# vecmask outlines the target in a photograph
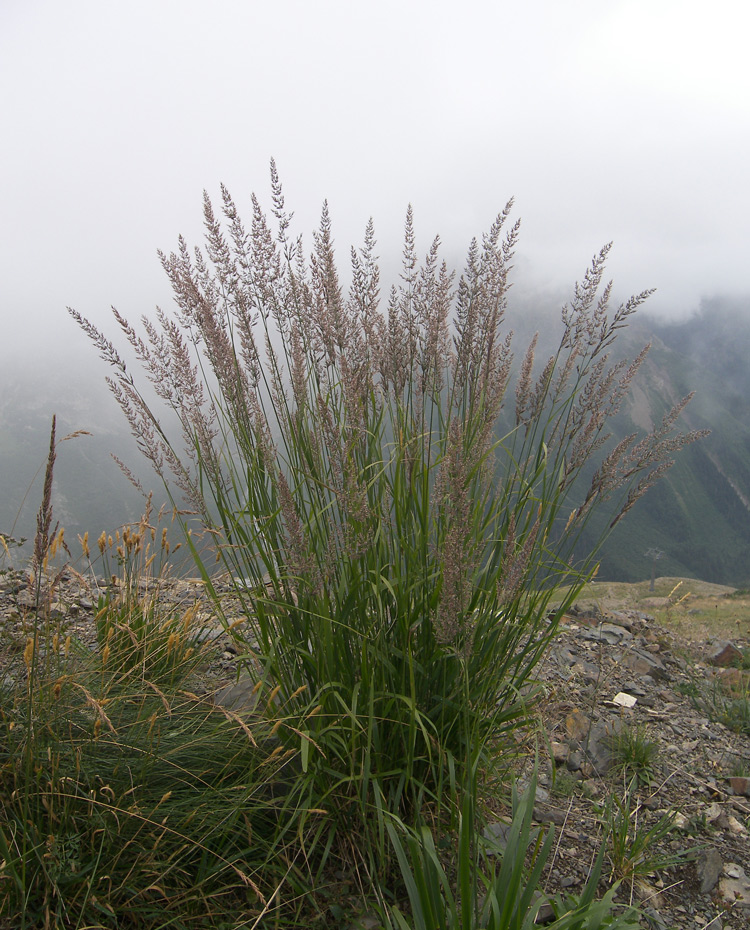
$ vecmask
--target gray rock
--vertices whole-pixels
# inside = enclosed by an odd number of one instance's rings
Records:
[[[553,647],[550,652],[550,657],[559,665],[564,668],[574,665],[579,659],[577,655],[570,648],[563,646],[558,647]]]
[[[552,921],[555,915],[554,908],[549,902],[549,897],[538,891],[534,891],[533,898],[534,903],[538,902],[541,897],[543,902],[540,906],[536,916],[535,924],[543,924]]]
[[[723,862],[719,853],[715,847],[711,847],[702,851],[699,855],[696,861],[696,871],[702,894],[709,894],[715,887],[723,870]]]
[[[641,698],[647,695],[646,689],[636,682],[628,679],[622,686],[622,690],[637,697]]]
[[[585,760],[585,756],[583,752],[579,750],[569,753],[566,765],[569,771],[574,772],[579,771],[582,765]]]
[[[742,867],[735,863],[731,863],[724,866],[724,874],[719,882],[719,892],[723,901],[737,909],[742,909],[745,913],[745,919],[750,911],[750,883]]]
[[[226,686],[214,694],[213,702],[230,710],[245,712],[252,712],[255,708],[258,698],[257,692],[255,692],[256,680],[248,675],[242,675],[235,684]]]
[[[649,924],[655,930],[674,930],[674,928],[669,926],[655,908],[648,906],[643,908],[643,913],[647,916]]]
[[[565,743],[553,740],[550,745],[551,753],[555,763],[558,765],[565,763],[567,759],[569,750]]]
[[[584,639],[599,642],[605,642],[611,645],[617,645],[628,642],[632,639],[632,633],[623,627],[616,624],[608,623],[603,623],[595,628],[582,630],[579,635]]]
[[[567,811],[553,807],[545,808],[534,806],[533,813],[534,820],[540,823],[552,823],[558,826],[565,824],[568,817]]]
[[[212,642],[221,638],[224,634],[224,630],[220,628],[211,629],[211,628],[204,627],[195,635],[195,642],[200,643]]]
[[[654,680],[668,680],[668,676],[661,659],[654,654],[638,649],[632,649],[625,652],[622,658],[622,664],[626,666],[629,670],[641,676],[648,676]]]
[[[512,824],[501,821],[487,824],[483,831],[483,837],[490,842],[490,844],[495,846],[501,850],[505,849],[509,832]],[[488,853],[492,854],[493,850],[491,848]]]
[[[597,723],[591,729],[587,746],[587,751],[596,771],[600,776],[608,773],[613,763],[613,751],[612,744],[622,726],[621,720],[618,718],[604,723]]]
[[[577,662],[572,668],[572,672],[580,676],[585,684],[595,684],[600,681],[602,675],[601,670],[597,664],[587,661]]]
[[[742,795],[746,797],[750,797],[750,778],[742,776],[733,776],[728,779],[735,795]]]

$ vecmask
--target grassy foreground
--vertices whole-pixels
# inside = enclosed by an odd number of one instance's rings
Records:
[[[330,806],[349,803],[346,791],[316,802],[306,775],[316,748],[309,736],[309,722],[283,705],[277,688],[258,677],[253,709],[237,712],[220,706],[202,689],[212,655],[192,605],[164,608],[169,542],[145,516],[141,523],[100,542],[104,564],[120,564],[97,600],[94,644],[71,636],[69,614],[60,600],[63,571],[70,580],[71,566],[55,570],[49,560],[35,579],[35,606],[19,609],[27,638],[23,649],[5,644],[0,695],[0,928],[144,928],[365,927],[392,930],[472,926],[530,929],[541,905],[550,906],[555,930],[634,927],[631,909],[615,904],[616,884],[599,889],[607,837],[582,893],[562,899],[538,895],[537,885],[555,836],[532,825],[535,781],[522,797],[493,781],[464,794],[459,813],[427,804],[413,827],[393,815],[383,819],[387,841],[378,875],[369,873],[357,844],[368,840],[354,818]],[[513,823],[504,851],[476,840],[477,806],[489,790]],[[10,584],[24,585],[26,574],[5,568],[1,577]],[[280,736],[297,733],[296,748],[287,748]],[[50,542],[53,555],[65,539],[59,531]]]

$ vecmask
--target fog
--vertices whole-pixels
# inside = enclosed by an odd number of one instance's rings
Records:
[[[420,250],[440,232],[448,260],[459,265],[472,236],[481,234],[512,195],[523,224],[513,285],[522,307],[542,296],[556,305],[604,242],[616,242],[610,266],[620,296],[656,286],[649,310],[666,318],[693,313],[705,296],[749,293],[750,204],[746,170],[750,157],[750,86],[744,46],[748,13],[733,0],[719,0],[710,7],[688,0],[478,2],[437,0],[364,4],[341,0],[218,0],[210,4],[189,0],[109,4],[88,0],[5,0],[0,7],[0,75],[4,91],[0,239],[0,390],[7,406],[13,383],[48,403],[40,385],[56,384],[50,403],[64,404],[78,382],[85,394],[106,373],[64,309],[69,304],[111,332],[110,304],[134,319],[171,299],[155,250],[171,250],[181,232],[193,243],[201,238],[201,195],[226,183],[248,216],[252,190],[267,204],[269,158],[275,156],[297,230],[309,235],[327,198],[341,262],[373,216],[385,273],[397,268],[406,205],[413,203]],[[109,429],[115,409],[91,402],[89,424],[85,405],[76,407],[75,427]]]
[[[750,195],[745,175],[750,146],[750,81],[741,44],[747,13],[735,2],[677,2],[467,2],[351,3],[344,0],[200,3],[190,0],[114,4],[5,0],[0,11],[0,72],[5,93],[2,187],[2,309],[6,346],[30,359],[45,330],[53,331],[55,348],[81,340],[63,311],[68,303],[100,320],[111,303],[135,315],[170,299],[154,251],[172,247],[179,232],[194,240],[201,236],[200,196],[225,182],[248,213],[250,191],[268,192],[268,159],[274,155],[302,232],[315,226],[323,198],[328,198],[343,255],[373,214],[382,257],[397,253],[406,204],[412,202],[424,246],[440,231],[450,257],[460,258],[471,236],[481,232],[511,195],[524,222],[517,282],[533,278],[535,285],[573,281],[603,242],[616,241],[612,272],[624,292],[657,286],[654,306],[667,314],[691,310],[706,293],[750,291],[745,268],[750,236]]]

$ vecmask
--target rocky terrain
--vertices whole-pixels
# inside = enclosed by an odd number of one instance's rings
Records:
[[[750,671],[737,668],[745,658],[741,643],[711,642],[692,644],[661,627],[648,615],[631,610],[604,615],[595,610],[571,612],[540,673],[546,693],[539,710],[549,757],[548,771],[541,773],[537,807],[538,820],[558,824],[557,852],[547,891],[580,887],[598,846],[602,822],[631,822],[621,846],[610,840],[610,877],[623,877],[623,896],[642,905],[650,926],[661,928],[742,928],[750,926],[750,710]],[[659,825],[672,817],[672,828],[661,837]],[[681,860],[665,869],[659,861]],[[627,801],[632,776],[639,777]],[[744,733],[737,733],[733,727],[744,724]]]
[[[604,824],[612,828],[602,880],[622,879],[619,898],[641,906],[643,927],[736,930],[750,926],[750,658],[746,641],[690,642],[656,623],[652,616],[629,607],[612,611],[576,608],[565,618],[560,634],[539,671],[540,695],[537,730],[529,735],[529,744],[541,747],[535,818],[539,823],[556,825],[555,846],[542,888],[547,894],[570,894],[580,891],[600,846]],[[252,711],[253,678],[239,667],[235,646],[218,625],[195,581],[169,581],[163,595],[180,608],[198,602],[195,621],[206,653],[198,684],[213,700],[237,711]],[[34,599],[23,575],[0,575],[0,685],[7,684],[26,642],[28,615]],[[97,593],[80,577],[69,574],[60,585],[50,609],[52,618],[89,648],[97,648],[92,615]],[[488,801],[489,831],[501,843],[508,813],[506,803]],[[530,776],[530,751],[516,774],[520,785]]]

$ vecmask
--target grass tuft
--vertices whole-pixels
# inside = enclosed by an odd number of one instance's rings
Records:
[[[469,250],[460,276],[442,261],[437,237],[420,262],[412,211],[406,213],[401,277],[382,303],[373,223],[351,255],[350,286],[342,285],[327,204],[308,255],[291,225],[276,167],[271,163],[271,219],[254,196],[247,227],[224,186],[219,210],[204,196],[205,248],[191,251],[183,240],[160,260],[173,288],[176,306],[135,328],[115,310],[116,323],[167,415],[153,409],[113,342],[74,310],[72,315],[112,368],[108,382],[141,448],[166,486],[213,608],[257,682],[255,713],[242,715],[200,699],[191,686],[201,660],[195,614],[167,610],[159,596],[160,567],[171,551],[151,518],[97,543],[113,579],[97,602],[97,649],[63,648],[48,605],[59,579],[51,568],[68,548],[51,512],[54,425],[35,549],[36,607],[13,687],[3,694],[3,882],[0,893],[21,923],[208,926],[308,923],[329,910],[322,891],[335,874],[354,874],[362,898],[377,903],[385,923],[407,919],[389,907],[400,878],[411,889],[407,863],[431,884],[430,900],[460,907],[463,927],[476,925],[477,789],[508,772],[520,751],[516,733],[533,718],[535,671],[565,611],[595,570],[595,553],[577,551],[591,515],[602,507],[613,527],[671,464],[673,454],[702,434],[675,429],[687,396],[648,434],[608,446],[607,420],[618,412],[648,348],[631,361],[613,361],[612,345],[648,292],[614,307],[604,277],[609,245],[596,254],[562,312],[559,343],[539,360],[537,336],[517,356],[504,322],[518,229],[510,202]],[[541,838],[524,873],[532,798],[519,803],[514,829],[521,860],[506,854],[498,875],[487,874],[487,907],[511,919],[509,889],[523,892],[518,917],[527,922],[549,840]],[[614,926],[612,892],[596,903],[594,880],[556,927]],[[434,824],[459,833],[461,849],[458,893],[451,898],[431,837]],[[233,616],[226,615],[217,572],[232,585]]]
[[[644,728],[636,726],[623,726],[611,739],[609,744],[613,754],[613,771],[627,782],[635,779],[637,784],[653,784],[657,774],[657,760],[659,752],[659,747],[658,743],[648,738]]]

